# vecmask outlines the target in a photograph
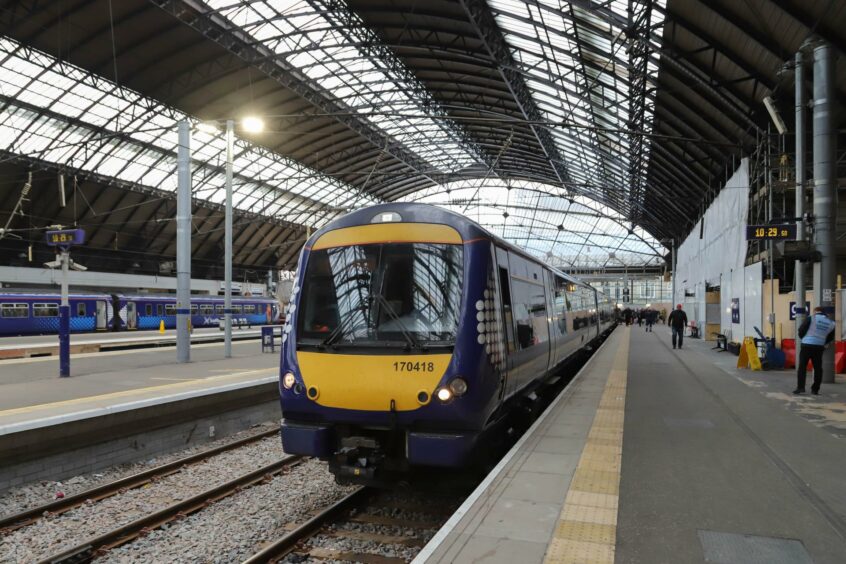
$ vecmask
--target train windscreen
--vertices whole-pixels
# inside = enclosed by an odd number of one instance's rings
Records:
[[[387,243],[383,244],[353,245],[317,250],[309,254],[298,311],[298,343],[306,345],[355,344],[414,347],[453,344],[456,335],[463,282],[463,251],[461,245],[430,243]]]

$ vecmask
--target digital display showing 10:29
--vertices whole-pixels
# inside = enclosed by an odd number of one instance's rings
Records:
[[[782,225],[748,225],[746,229],[746,236],[747,240],[774,240],[795,239],[796,235],[796,224],[784,224]]]

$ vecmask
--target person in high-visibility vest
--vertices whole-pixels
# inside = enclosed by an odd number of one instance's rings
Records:
[[[806,319],[800,327],[798,332],[801,339],[801,346],[799,358],[797,365],[797,387],[792,393],[797,394],[805,393],[806,370],[808,361],[811,361],[814,373],[814,380],[811,390],[813,394],[818,395],[823,376],[823,364],[822,359],[825,348],[831,343],[834,338],[835,323],[823,313],[823,308],[818,306],[814,310],[814,314]]]

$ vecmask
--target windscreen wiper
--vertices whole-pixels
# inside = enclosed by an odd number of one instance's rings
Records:
[[[373,293],[372,295],[382,306],[389,316],[393,318],[397,324],[397,325],[408,344],[409,349],[422,349],[419,343],[405,327],[399,316],[390,304],[386,298],[379,293]]]
[[[324,348],[333,345],[338,339],[341,336],[346,324],[347,320],[350,319],[349,313],[351,313],[349,310],[346,315],[341,318],[337,327],[331,332],[329,336],[321,342],[318,348]]]

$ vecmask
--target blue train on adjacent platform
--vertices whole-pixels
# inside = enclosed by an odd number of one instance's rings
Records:
[[[500,428],[515,409],[524,409],[555,376],[560,367],[611,329],[615,321],[613,303],[592,287],[540,262],[523,250],[500,239],[466,217],[424,204],[386,204],[356,211],[326,225],[311,236],[302,251],[284,328],[280,373],[281,404],[284,418],[281,435],[285,452],[325,458],[339,482],[385,483],[418,466],[460,467],[467,465],[490,432]]]
[[[176,328],[176,295],[148,295],[102,294],[69,294],[71,332],[139,330],[159,329],[161,322],[168,328]],[[9,292],[0,292],[0,335],[14,335],[58,333],[61,296],[57,293],[45,293]],[[275,299],[260,297],[232,297],[233,321],[236,325],[262,325],[276,322],[279,314],[279,304]],[[193,327],[217,326],[224,313],[224,299],[220,297],[191,296],[191,322]]]

